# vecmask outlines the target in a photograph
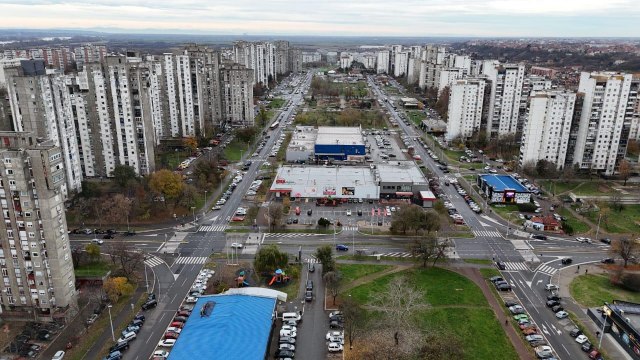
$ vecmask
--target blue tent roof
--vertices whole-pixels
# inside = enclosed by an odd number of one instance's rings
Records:
[[[199,298],[175,345],[170,351],[169,360],[218,359],[240,360],[265,359],[272,326],[272,318],[275,310],[276,298],[242,295],[213,295]]]
[[[530,191],[526,188],[510,175],[498,175],[489,174],[485,175],[479,175],[487,184],[493,188],[493,191],[501,192],[505,190],[514,190],[521,193],[527,193]]]

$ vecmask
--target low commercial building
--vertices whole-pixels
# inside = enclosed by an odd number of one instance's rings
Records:
[[[315,146],[318,130],[312,126],[296,126],[296,130],[292,133],[292,137],[286,150],[285,158],[287,162],[305,162],[313,158]]]
[[[263,360],[269,357],[269,347],[272,331],[274,331],[274,320],[277,316],[276,307],[278,300],[286,301],[286,294],[269,289],[257,288],[245,288],[220,295],[204,296],[199,298],[178,339],[169,354],[168,360],[214,359],[235,360]]]
[[[509,175],[500,175],[486,174],[484,175],[479,175],[477,179],[477,184],[481,190],[486,194],[489,203],[520,204],[529,203],[531,200],[531,192],[527,189],[514,178]]]
[[[380,190],[380,198],[389,199],[394,198],[417,199],[420,191],[429,191],[428,182],[420,169],[416,166],[414,162],[408,161],[403,162],[397,162],[397,164],[379,164],[374,171]]]
[[[298,198],[309,198],[313,199],[326,198],[346,199],[350,198],[379,199],[379,187],[369,167],[341,166],[284,166],[279,169],[270,191],[278,196],[288,196]]]
[[[432,191],[420,191],[419,194],[419,199],[422,203],[420,205],[424,208],[433,208],[434,205],[437,200],[436,196],[434,195]]]
[[[400,100],[404,108],[416,108],[419,106],[419,102],[416,98],[412,98],[404,97],[400,99]]]
[[[628,357],[636,360],[640,360],[640,304],[617,300],[613,300],[611,304],[605,303],[602,308],[603,312],[602,315],[590,310],[589,315],[592,319],[596,320],[596,323],[605,323],[604,332],[611,335],[627,353]],[[600,324],[597,325],[600,329]]]
[[[314,148],[316,161],[330,160],[349,161],[363,161],[366,154],[366,150],[361,127],[319,127]]]

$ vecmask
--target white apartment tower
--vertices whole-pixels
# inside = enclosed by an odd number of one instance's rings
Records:
[[[394,77],[400,77],[405,76],[407,73],[409,56],[410,52],[408,51],[401,51],[395,53],[394,60]]]
[[[466,139],[470,137],[480,129],[483,111],[485,88],[486,84],[483,79],[466,79],[456,81],[451,85],[450,90],[446,139],[449,141],[459,137]]]
[[[483,69],[483,74],[485,74],[491,82],[491,95],[489,108],[488,129],[488,136],[493,138],[509,134],[515,134],[518,128],[519,112],[525,69],[524,64],[509,64],[494,66],[490,66],[489,63]]]
[[[75,278],[64,210],[64,196],[61,189],[65,182],[62,150],[50,141],[40,142],[32,134],[13,132],[2,132],[0,138],[0,199],[4,220],[0,226],[0,265],[3,281],[0,285],[0,300],[3,313],[16,311],[16,315],[41,321],[51,318],[58,308],[77,308],[77,294],[75,288]]]
[[[571,128],[577,94],[569,91],[547,91],[537,91],[530,99],[527,117],[521,139],[519,162],[520,166],[527,164],[535,164],[540,160],[546,160],[555,164],[559,170],[564,167],[568,148],[569,136]]]
[[[605,72],[597,73],[581,72],[578,91],[584,94],[584,100],[574,152],[573,161],[582,169],[587,169],[601,172],[605,175],[613,175],[619,162],[625,155],[630,132],[633,113],[629,108],[633,108],[636,95],[631,94],[633,77],[629,74]]]
[[[389,69],[390,55],[389,50],[382,50],[377,52],[376,67],[376,73],[379,74],[387,74],[389,73]]]

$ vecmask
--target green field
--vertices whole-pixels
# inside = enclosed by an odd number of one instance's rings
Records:
[[[237,141],[233,141],[228,144],[224,150],[224,155],[227,160],[233,162],[241,161],[241,157],[247,155],[247,143],[241,143]]]
[[[84,264],[75,268],[74,271],[76,277],[100,277],[105,276],[110,269],[108,263],[104,262],[96,262],[94,263]]]
[[[438,268],[413,269],[379,278],[371,282],[357,287],[347,292],[358,301],[364,304],[368,302],[372,294],[376,292],[385,291],[387,283],[394,277],[403,275],[407,277],[408,282],[425,292],[424,301],[430,305],[429,309],[416,311],[414,319],[420,328],[426,331],[431,330],[442,331],[456,335],[465,343],[464,359],[516,359],[517,355],[479,288],[469,280],[462,276],[450,271]],[[472,338],[474,341],[465,341]]]
[[[315,126],[361,126],[366,129],[373,128],[380,128],[388,126],[387,122],[382,112],[375,110],[347,109],[343,111],[334,111],[316,110],[299,113],[296,117],[294,122],[296,125]]]
[[[421,124],[422,120],[424,120],[427,118],[423,111],[416,110],[408,110],[406,111],[408,119],[414,123],[414,124],[419,125]]]
[[[390,265],[364,264],[337,264],[337,269],[341,274],[342,280],[345,285],[359,278],[375,273],[385,270],[393,266]]]
[[[640,205],[635,204],[631,205],[624,205],[623,209],[619,212],[612,209],[606,219],[601,219],[600,223],[601,229],[605,230],[606,232],[619,234],[622,233],[636,233],[640,231]],[[594,223],[598,222],[599,212],[588,212],[590,213],[583,214],[590,219]]]
[[[172,151],[170,152],[158,153],[156,157],[156,162],[163,168],[171,170],[175,170],[180,163],[185,160],[190,156],[190,152],[186,151]]]
[[[270,108],[274,109],[278,109],[282,107],[284,105],[285,101],[284,99],[278,98],[273,98],[275,99],[271,100],[268,106]]]
[[[579,234],[588,232],[592,228],[588,224],[578,219],[566,208],[562,207],[563,208],[558,209],[557,213],[568,220],[565,221],[574,229],[575,234]]]
[[[602,305],[606,302],[610,302],[614,299],[638,303],[640,300],[640,293],[626,290],[612,285],[609,279],[606,275],[582,275],[575,278],[570,285],[570,292],[572,296],[578,303],[584,307],[592,307]]]
[[[578,181],[554,180],[544,180],[540,182],[542,186],[548,193],[557,195],[564,193],[571,192],[578,196],[593,196],[610,194],[616,192],[609,183],[602,181],[588,181],[584,180]]]

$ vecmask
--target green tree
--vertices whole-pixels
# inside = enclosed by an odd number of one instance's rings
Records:
[[[426,234],[422,236],[416,237],[411,247],[411,252],[415,261],[421,262],[423,267],[427,267],[427,262],[432,261],[432,266],[434,266],[438,260],[446,257],[446,253],[450,246],[449,240],[444,239],[440,240],[431,234]]]
[[[258,113],[257,117],[258,123],[260,127],[264,127],[267,123],[268,119],[268,113],[264,106],[261,106]]]
[[[330,225],[330,221],[327,219],[323,217],[320,217],[318,221],[318,226],[324,228],[328,227]]]
[[[158,171],[151,174],[149,182],[149,186],[151,190],[159,194],[161,194],[168,200],[172,199],[176,199],[182,192],[183,188],[183,183],[180,175],[173,172],[169,170],[164,169],[159,171]]]
[[[82,190],[80,194],[83,198],[89,198],[100,197],[102,194],[100,187],[94,182],[86,180],[82,180]]]
[[[331,245],[325,245],[316,249],[315,256],[322,265],[323,274],[329,272],[334,271],[335,267],[335,261],[333,257],[333,251]]]
[[[562,223],[562,228],[565,234],[569,235],[573,235],[574,234],[574,230],[573,228],[568,222],[564,221]]]
[[[271,244],[263,247],[256,253],[254,261],[254,267],[258,273],[265,272],[272,272],[279,268],[283,268],[287,266],[289,258],[289,255],[285,252],[280,251],[276,245]]]
[[[239,141],[246,144],[252,142],[258,132],[256,127],[247,127],[245,128],[239,128],[235,130],[235,138]]]
[[[324,273],[323,278],[327,290],[333,299],[333,305],[335,305],[335,301],[338,294],[339,294],[339,290],[342,278],[340,272],[336,271],[329,271]],[[324,269],[324,263],[323,265],[323,271]]]
[[[96,244],[90,243],[92,244],[87,244],[85,247],[85,251],[91,260],[91,261],[95,261],[100,258],[100,247]]]
[[[116,165],[111,175],[120,188],[125,188],[129,181],[138,178],[134,168],[128,165]]]

